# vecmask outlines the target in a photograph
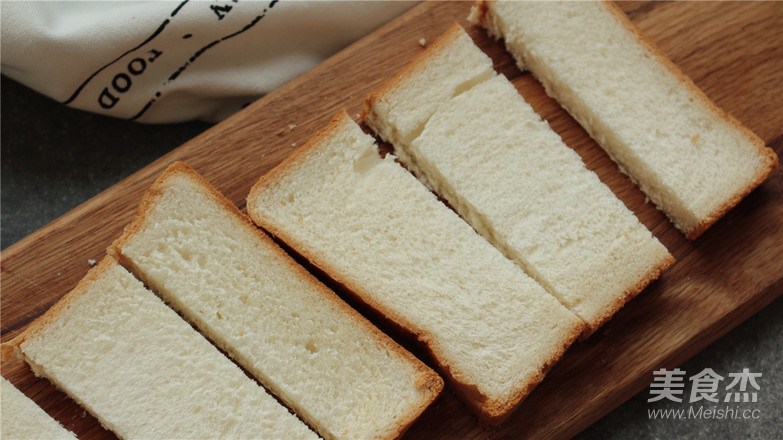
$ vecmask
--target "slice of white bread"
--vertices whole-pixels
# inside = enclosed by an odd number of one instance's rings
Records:
[[[631,23],[622,11],[611,1],[558,2],[478,1],[469,20],[482,24],[495,38],[502,38],[520,66],[530,70],[554,98],[570,113],[688,239],[695,239],[763,181],[777,165],[778,158],[761,139],[716,105]]]
[[[318,438],[312,431],[220,352],[111,257],[107,257],[90,271],[74,289],[17,337],[3,345],[3,356],[14,355],[26,361],[38,376],[46,377],[96,417],[102,425],[124,439],[183,438]]]
[[[501,423],[542,378],[582,330],[583,323],[531,278],[476,233],[390,156],[380,157],[373,140],[343,111],[310,141],[256,183],[248,197],[248,211],[255,222],[282,240],[356,295],[359,299],[423,342],[457,393],[485,424]]]
[[[437,374],[377,329],[299,265],[229,201],[193,170],[181,162],[169,167],[147,192],[140,206],[138,215],[109,250],[128,268],[292,409],[326,439],[355,438],[397,438],[437,396],[443,387],[443,381]]]
[[[440,84],[465,83],[465,76],[474,74],[439,61],[446,59],[460,59],[470,66],[482,65],[491,71],[492,62],[473,42],[460,26],[455,25],[400,74],[367,98],[366,123],[384,139],[392,142],[399,157],[417,176],[443,198],[482,235],[544,286],[567,307],[587,323],[586,335],[594,331],[673,262],[673,257],[581,160],[533,110],[503,75],[483,75],[482,79],[437,97],[419,94],[420,89],[443,89]],[[400,108],[424,108],[426,99],[428,112],[420,111],[413,123],[411,113]]]
[[[45,440],[51,439],[56,440],[75,440],[76,436],[48,414],[32,400],[4,378],[0,379],[0,438],[7,440],[28,440],[32,439]]]

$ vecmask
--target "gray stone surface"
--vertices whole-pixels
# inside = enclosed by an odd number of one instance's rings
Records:
[[[651,396],[649,388],[634,397],[577,436],[579,440],[595,439],[783,439],[783,297],[782,296],[679,367],[686,372],[686,385],[682,403],[665,400],[650,403],[646,402]],[[688,403],[691,384],[688,378],[701,372],[707,368],[724,377],[718,397],[724,396],[729,373],[740,373],[745,367],[754,373],[764,374],[758,380],[757,403],[715,403],[700,401],[692,404]],[[691,406],[695,414],[703,406],[705,410],[713,408],[724,409],[741,409],[733,412],[740,418],[666,419],[651,420],[648,412],[652,410],[684,410],[686,414]],[[742,418],[743,413],[751,417],[747,419]]]
[[[2,163],[0,208],[2,212],[0,227],[3,249],[51,221],[208,128],[209,124],[200,122],[172,125],[143,125],[69,109],[3,77],[0,103]],[[668,401],[648,403],[649,391],[645,390],[615,410],[579,435],[578,439],[609,438],[669,439],[676,438],[699,439],[727,438],[775,439],[783,436],[783,299],[780,298],[680,367],[690,377],[708,368],[725,377],[746,368],[764,374],[759,380],[758,402],[754,404],[739,404],[740,409],[757,410],[758,419],[651,420],[647,411],[658,409],[688,410],[687,394],[683,403]],[[726,404],[709,404],[706,408],[725,408]]]
[[[4,249],[117,182],[212,126],[202,122],[166,125],[145,125],[68,108],[3,76],[0,86],[0,144],[2,148],[0,179],[0,238]]]

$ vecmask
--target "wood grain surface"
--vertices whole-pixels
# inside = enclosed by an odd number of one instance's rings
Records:
[[[695,242],[686,241],[624,176],[588,136],[530,76],[520,72],[502,46],[466,22],[470,2],[432,2],[418,6],[289,83],[2,252],[2,341],[8,341],[71,289],[89,269],[88,259],[101,260],[107,247],[132,218],[143,192],[171,161],[183,160],[201,173],[241,208],[254,181],[302,144],[343,107],[354,117],[361,112],[364,96],[390,78],[422,50],[418,42],[422,37],[431,43],[456,20],[495,61],[495,68],[510,78],[522,94],[548,122],[677,258],[675,265],[622,310],[598,334],[573,346],[508,422],[488,432],[479,428],[475,419],[447,390],[406,434],[407,439],[571,437],[650,384],[653,369],[674,368],[783,293],[783,173],[779,168],[770,178]],[[706,94],[761,137],[780,157],[783,153],[783,10],[779,3],[713,2],[621,2],[627,14]],[[29,368],[16,359],[2,363],[2,374],[83,439],[114,438],[96,420],[45,380],[34,377]]]

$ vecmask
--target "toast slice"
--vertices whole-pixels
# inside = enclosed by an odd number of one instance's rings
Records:
[[[66,429],[33,401],[4,378],[0,378],[0,438],[7,440],[48,439],[59,440],[76,440],[76,436],[70,431]]]
[[[439,97],[423,96],[430,104],[429,111],[420,113],[416,124],[408,123],[411,115],[399,108],[411,107],[421,108],[419,89],[428,88],[442,89],[440,84],[464,83],[464,76],[473,74],[439,61],[445,59],[471,60],[466,65],[483,65],[491,70],[492,62],[472,41],[462,28],[455,24],[432,46],[403,71],[367,98],[365,114],[367,124],[385,140],[392,142],[400,158],[420,179],[442,197],[483,236],[540,283],[587,324],[585,336],[595,331],[630,299],[640,292],[674,261],[666,249],[593,172],[587,169],[578,154],[564,144],[560,138],[535,112],[504,76],[493,74]]]
[[[521,68],[528,69],[609,155],[688,239],[695,239],[765,180],[778,164],[777,156],[762,140],[734,118],[718,107],[650,41],[634,25],[612,1],[551,2],[478,1],[469,20],[485,27],[492,36],[503,39]]]
[[[443,381],[437,374],[381,332],[300,266],[210,184],[184,163],[174,163],[158,179],[143,198],[136,218],[108,251],[217,345],[225,351],[326,439],[367,438],[397,438],[437,396],[443,387]]]
[[[343,111],[324,129],[256,183],[248,197],[248,212],[255,222],[297,251],[367,304],[424,344],[453,388],[485,425],[501,423],[542,378],[582,330],[583,323],[531,278],[477,234],[389,155],[381,159],[373,140]]]
[[[15,355],[28,363],[36,375],[46,377],[97,418],[103,426],[125,439],[140,438],[288,438],[317,439],[317,435],[279,403],[113,259],[107,256],[101,263],[92,269],[75,288],[17,337],[3,345],[3,356]]]

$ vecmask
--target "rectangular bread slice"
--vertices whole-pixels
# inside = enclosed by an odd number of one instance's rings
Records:
[[[384,139],[392,143],[398,156],[420,179],[442,197],[483,236],[540,283],[587,324],[586,335],[594,331],[673,262],[673,257],[582,161],[534,111],[504,76],[492,74],[448,94],[437,97],[421,95],[419,89],[444,89],[441,84],[464,83],[464,77],[472,74],[438,61],[445,59],[469,60],[466,65],[483,65],[491,70],[492,62],[472,41],[462,28],[456,24],[401,73],[368,97],[365,113],[366,123]],[[428,112],[419,112],[416,122],[405,107],[424,108],[423,98],[430,106]]]
[[[313,432],[220,352],[113,259],[108,257],[90,271],[75,288],[21,334],[3,346],[4,356],[13,354],[27,362],[38,376],[46,377],[97,418],[103,426],[125,439],[186,438],[318,438]]]
[[[31,439],[50,440],[75,440],[76,436],[48,414],[32,400],[4,378],[0,378],[0,438],[7,440],[27,440]]]
[[[182,163],[175,163],[154,183],[142,200],[137,216],[109,251],[183,316],[232,357],[327,439],[358,438],[397,438],[437,396],[443,387],[443,380],[433,371],[382,333],[293,260],[247,217],[197,173]]]
[[[582,322],[478,234],[389,156],[381,158],[372,139],[343,111],[310,141],[256,183],[248,198],[248,211],[255,222],[272,233],[358,296],[361,300],[419,339],[428,349],[457,394],[476,412],[482,424],[499,424],[540,381],[582,330]]]
[[[469,19],[484,26],[494,37],[503,39],[521,68],[530,70],[547,90],[582,126],[688,239],[695,239],[763,181],[777,165],[778,158],[761,139],[716,105],[631,23],[622,11],[611,1],[557,2],[479,1]]]

